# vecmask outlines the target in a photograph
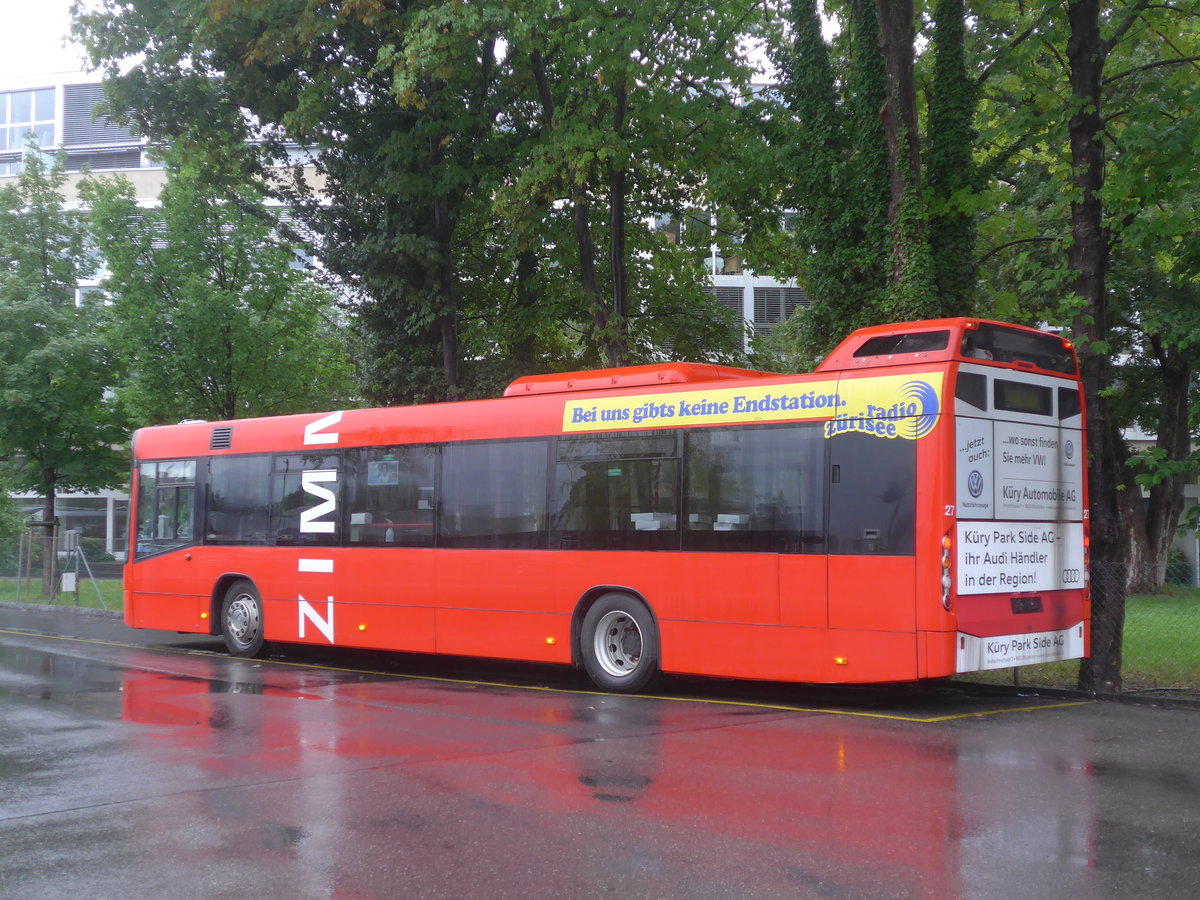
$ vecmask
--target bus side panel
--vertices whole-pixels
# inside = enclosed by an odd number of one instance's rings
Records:
[[[438,609],[435,614],[438,653],[536,662],[571,663],[570,616],[566,614],[532,613],[461,609]]]
[[[937,678],[957,674],[956,642],[957,632],[935,632],[926,631],[918,633],[920,655],[918,678]]]
[[[437,550],[437,590],[435,604],[436,649],[438,653],[550,662],[570,662],[570,614],[573,603],[554,590],[553,574],[557,555],[541,550],[448,550]]]
[[[857,556],[828,556],[829,612],[829,627],[834,628],[914,632],[916,619],[915,604],[915,561],[913,557]]]
[[[779,560],[779,593],[782,625],[822,628],[827,626],[829,613],[827,596],[828,580],[828,558],[823,555],[780,555]]]
[[[694,621],[666,620],[660,623],[663,672],[749,679],[813,682],[828,682],[834,680],[832,658],[828,650],[829,635],[825,630],[774,626],[735,625]]]
[[[541,550],[475,550],[442,549],[435,551],[438,587],[433,604],[440,609],[451,609],[561,613],[570,610],[555,590],[553,578],[557,554]]]
[[[208,622],[200,617],[208,608],[208,598],[189,595],[139,592],[135,591],[129,593],[133,601],[125,617],[126,624],[136,628],[166,630],[187,633],[209,633]]]
[[[915,680],[918,676],[917,662],[918,636],[911,632],[883,632],[858,629],[830,629],[828,644],[833,658],[832,674],[828,681],[842,683],[865,683]]]
[[[865,683],[914,680],[917,676],[917,638],[910,633],[761,626],[738,626],[689,621],[665,621],[661,623],[664,671],[684,674],[815,683]]]
[[[660,617],[736,623],[775,624],[780,621],[779,570],[780,556],[771,553],[753,554],[696,554],[657,554],[670,576],[671,588],[658,602],[648,597]]]
[[[436,553],[427,550],[307,548],[246,549],[228,554],[211,573],[212,583],[226,572],[240,572],[254,581],[264,601],[265,634],[268,640],[307,644],[348,646],[418,652],[434,651],[433,616]]]
[[[125,566],[125,592],[130,602],[125,611],[125,622],[132,627],[208,634],[210,624],[200,616],[209,611],[208,597],[195,594],[197,583],[191,559],[195,548],[186,548]],[[145,590],[142,586],[152,586],[154,590]]]
[[[341,557],[347,564],[337,582],[339,593],[334,596],[338,602],[346,604],[338,630],[338,642],[369,649],[392,649],[407,652],[435,652],[435,607],[437,600],[438,551],[427,549],[350,549]]]
[[[546,554],[555,558],[550,589],[546,591],[549,609],[570,612],[579,599],[599,586],[626,588],[644,598],[657,619],[694,619],[728,623],[774,624],[779,622],[779,556],[771,553],[716,553],[632,552],[583,552]]]

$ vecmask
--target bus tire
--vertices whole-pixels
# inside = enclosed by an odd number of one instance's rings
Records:
[[[264,645],[264,627],[263,604],[258,590],[251,581],[243,579],[232,583],[226,592],[221,609],[221,634],[230,655],[241,657],[255,657],[261,653]]]
[[[585,670],[595,685],[607,691],[620,692],[636,692],[646,687],[658,672],[659,660],[657,626],[646,605],[635,597],[621,593],[608,593],[601,596],[588,610],[583,619],[580,638],[580,650]]]

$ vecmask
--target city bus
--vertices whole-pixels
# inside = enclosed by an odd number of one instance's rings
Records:
[[[917,680],[1087,656],[1091,636],[1084,406],[1074,348],[1060,335],[996,322],[956,317],[857,330],[808,374],[782,374],[697,363],[676,363],[521,377],[495,399],[148,427],[134,435],[133,524],[125,573],[124,617],[129,626],[222,636],[230,654],[251,657],[269,645],[308,644],[578,665],[601,690],[640,691],[659,673],[810,683],[873,683]]]

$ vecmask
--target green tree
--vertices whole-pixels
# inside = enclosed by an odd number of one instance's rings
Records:
[[[590,335],[609,366],[644,357],[656,338],[672,332],[689,343],[680,325],[707,311],[699,289],[699,268],[671,270],[676,256],[648,227],[656,215],[710,204],[708,169],[744,136],[737,107],[747,92],[751,70],[737,51],[738,38],[754,28],[756,5],[752,0],[730,0],[717,4],[685,0],[666,8],[597,2],[544,2],[514,21],[506,34],[517,84],[526,84],[517,180],[505,194],[507,208],[527,227],[532,220],[565,219],[554,211],[561,208],[573,240],[569,253],[582,307],[590,322]],[[685,317],[675,300],[688,293],[693,314]],[[711,331],[706,338],[719,341],[713,351],[728,351],[728,344]],[[648,251],[660,260],[653,267],[638,264]]]
[[[57,492],[64,490],[95,490],[116,486],[125,481],[127,465],[121,448],[128,436],[106,391],[120,376],[118,361],[102,338],[104,309],[76,306],[75,287],[92,266],[85,240],[86,226],[79,214],[65,207],[61,191],[65,178],[61,160],[50,164],[30,145],[17,181],[0,189],[0,452],[10,484],[20,490],[36,491],[44,497],[43,522],[54,523]],[[47,525],[43,560],[54,561],[53,528]],[[54,581],[53,565],[44,565],[43,592],[51,593]]]
[[[1003,47],[984,92],[981,134],[1006,198],[982,225],[993,245],[987,254],[988,285],[999,307],[1018,317],[1070,326],[1078,342],[1088,408],[1093,579],[1093,654],[1081,669],[1081,685],[1098,691],[1119,689],[1125,590],[1137,562],[1166,554],[1182,504],[1180,473],[1192,464],[1186,437],[1196,389],[1187,372],[1199,330],[1190,286],[1196,282],[1194,224],[1197,190],[1196,118],[1199,4],[1192,1],[1163,6],[1140,1],[1117,7],[1094,0],[1080,0],[1062,6],[1032,7],[998,4],[978,21],[990,36],[979,43]],[[1158,445],[1139,464],[1151,493],[1148,519],[1121,430],[1138,404],[1120,396],[1134,385],[1158,408]],[[1115,363],[1121,354],[1132,354],[1133,368],[1126,371]]]
[[[227,187],[219,195],[208,178],[190,164],[172,163],[157,207],[140,208],[127,178],[90,178],[81,187],[81,195],[89,202],[92,227],[107,273],[102,285],[112,302],[109,333],[114,347],[122,353],[129,374],[116,393],[137,424],[158,424],[190,418],[221,419],[282,414],[347,405],[353,389],[346,328],[332,295],[312,279],[299,261],[297,249],[279,241],[266,211],[255,207],[256,197],[236,192],[231,203]]]
[[[331,5],[317,0],[227,0],[176,4],[166,17],[158,0],[112,1],[79,16],[78,34],[108,72],[111,107],[126,112],[148,136],[224,161],[294,209],[320,238],[320,259],[359,294],[355,314],[365,342],[369,398],[380,403],[465,395],[506,366],[496,358],[509,347],[522,357],[545,350],[534,369],[565,354],[614,360],[644,357],[672,332],[688,347],[730,331],[696,327],[713,309],[700,290],[700,272],[644,264],[643,255],[656,239],[646,223],[686,192],[702,189],[704,164],[733,139],[720,125],[735,119],[730,91],[715,84],[746,79],[736,40],[762,16],[756,0],[678,4],[669,11],[618,4],[393,3],[376,0]],[[279,173],[295,159],[295,142],[312,149],[320,185]],[[129,69],[119,61],[136,54],[140,60]]]
[[[815,0],[800,0],[790,5],[789,40],[775,49],[773,58],[781,74],[780,90],[790,116],[766,118],[766,140],[777,156],[775,174],[782,189],[758,201],[759,209],[780,208],[795,211],[783,243],[770,238],[770,223],[758,217],[751,251],[783,276],[798,276],[812,300],[812,307],[785,323],[781,340],[796,347],[799,362],[809,366],[854,328],[896,318],[889,313],[892,283],[892,244],[888,215],[892,187],[887,138],[880,112],[887,101],[887,82],[874,4],[861,1],[846,5],[847,24],[830,48],[822,37],[822,23]],[[772,254],[792,241],[801,252]]]
[[[456,266],[455,237],[464,198],[480,179],[476,155],[485,151],[500,103],[495,94],[495,16],[505,13],[501,6],[422,2],[401,4],[372,0],[334,5],[314,0],[226,0],[175,4],[167,16],[158,0],[104,3],[77,17],[78,31],[97,63],[107,64],[112,107],[130,115],[145,134],[205,158],[221,158],[221,167],[288,204],[319,236],[322,262],[358,293],[357,319],[367,344],[363,355],[372,401],[385,402],[457,395],[462,355],[458,345],[460,280]],[[311,148],[318,172],[319,187],[299,173],[289,179],[297,142]],[[120,61],[135,54],[141,61],[124,73]]]

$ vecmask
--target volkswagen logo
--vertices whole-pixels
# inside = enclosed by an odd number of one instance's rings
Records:
[[[979,498],[983,492],[984,488],[984,478],[980,471],[976,470],[972,470],[969,474],[967,481],[967,487],[970,494],[973,498]]]

